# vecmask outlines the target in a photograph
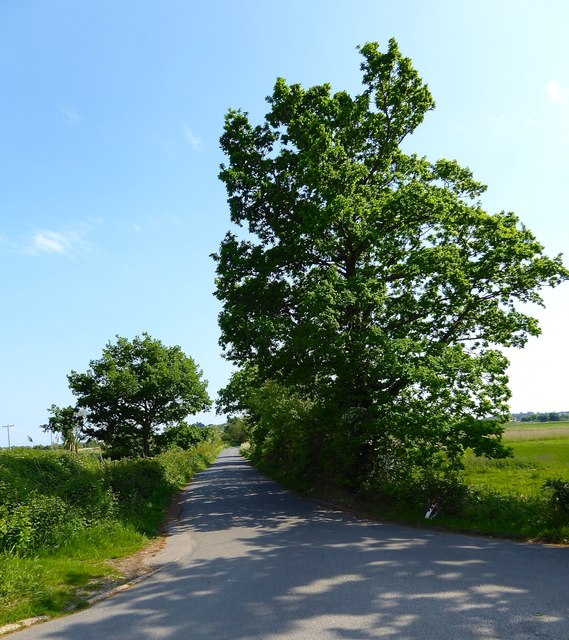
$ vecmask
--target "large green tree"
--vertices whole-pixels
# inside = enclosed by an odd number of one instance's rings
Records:
[[[112,456],[135,455],[149,456],[155,435],[160,427],[176,423],[197,412],[210,406],[211,402],[206,390],[207,384],[192,358],[186,356],[179,346],[167,347],[162,342],[145,333],[131,340],[117,336],[116,342],[107,344],[100,359],[91,361],[88,371],[84,373],[71,372],[68,376],[70,388],[78,398],[77,406],[86,409],[89,425],[84,428],[85,433],[104,442]]]
[[[246,229],[245,235],[227,234],[217,254],[217,296],[224,306],[220,315],[221,343],[230,361],[255,373],[256,387],[275,383],[292,398],[309,398],[304,444],[314,452],[311,464],[341,464],[348,481],[356,483],[373,471],[378,460],[397,458],[409,464],[458,464],[465,447],[489,455],[503,455],[500,424],[508,414],[507,359],[499,347],[523,346],[529,336],[539,334],[538,322],[525,312],[524,303],[541,303],[540,288],[559,284],[569,276],[559,257],[548,258],[532,233],[511,212],[487,213],[478,200],[486,187],[474,179],[471,171],[450,160],[433,161],[403,152],[401,145],[434,106],[433,98],[408,58],[402,56],[394,39],[384,54],[374,42],[362,46],[363,91],[355,97],[324,84],[307,89],[279,78],[268,101],[270,110],[261,124],[254,125],[242,110],[229,110],[220,144],[228,159],[219,176],[226,186],[232,222]]]

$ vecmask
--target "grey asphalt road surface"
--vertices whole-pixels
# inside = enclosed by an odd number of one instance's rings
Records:
[[[569,640],[569,548],[533,545],[421,530],[361,520],[301,498],[260,475],[232,449],[223,452],[215,464],[195,478],[185,493],[182,515],[172,528],[165,551],[157,560],[163,568],[133,587],[79,613],[38,625],[11,635],[19,640],[46,639],[71,640],[179,639],[190,640],[253,640],[310,639],[321,640],[393,638],[404,640],[517,640],[534,639]]]

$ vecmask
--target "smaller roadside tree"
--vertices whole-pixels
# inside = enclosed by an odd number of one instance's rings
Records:
[[[164,430],[156,439],[161,450],[166,450],[174,448],[178,448],[184,450],[189,450],[208,439],[210,432],[206,426],[201,423],[189,424],[184,421],[180,423],[168,426]]]
[[[82,437],[82,430],[84,427],[84,416],[79,407],[73,406],[69,406],[61,408],[54,404],[47,411],[52,414],[48,419],[48,423],[41,426],[44,432],[48,432],[61,436],[64,448],[77,453],[79,443]]]
[[[224,440],[233,446],[237,446],[248,440],[247,426],[245,418],[240,416],[238,417],[233,416],[228,418],[227,422],[224,426],[223,433]]]
[[[128,456],[149,456],[156,436],[160,428],[180,422],[189,415],[208,408],[212,404],[206,390],[207,384],[192,358],[184,354],[179,346],[167,347],[160,340],[154,339],[146,332],[132,340],[117,336],[116,342],[107,344],[100,359],[91,361],[89,369],[86,373],[71,372],[68,376],[70,388],[78,398],[77,406],[85,409],[89,423],[84,429],[85,433],[102,441],[113,458]]]

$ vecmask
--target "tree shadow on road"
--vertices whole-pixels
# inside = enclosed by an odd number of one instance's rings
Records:
[[[44,637],[71,640],[143,638],[231,640],[298,638],[367,640],[373,638],[460,640],[547,638],[569,640],[567,571],[569,567],[569,550],[440,533],[359,520],[299,498],[258,473],[238,457],[225,454],[214,467],[200,475],[190,488],[180,521],[172,528],[172,534],[190,528],[199,545],[190,558],[170,565],[135,588],[98,605],[98,620],[93,622],[95,609],[69,618],[63,631],[52,632],[46,624]]]

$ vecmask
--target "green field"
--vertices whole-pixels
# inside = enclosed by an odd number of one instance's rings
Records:
[[[466,469],[465,478],[468,485],[494,489],[504,493],[526,496],[535,496],[543,494],[543,485],[546,480],[552,478],[560,478],[569,481],[569,422],[544,424],[532,423],[523,424],[517,423],[507,426],[504,437],[505,443],[513,449],[513,458],[501,460],[490,460],[469,455],[466,459]]]
[[[477,458],[472,454],[466,455],[464,479],[468,487],[468,493],[459,517],[446,517],[442,513],[439,521],[443,526],[467,531],[546,542],[569,543],[569,516],[566,487],[559,495],[545,484],[550,480],[569,482],[569,422],[550,423],[512,423],[505,428],[504,441],[512,449],[513,457],[499,460]]]

